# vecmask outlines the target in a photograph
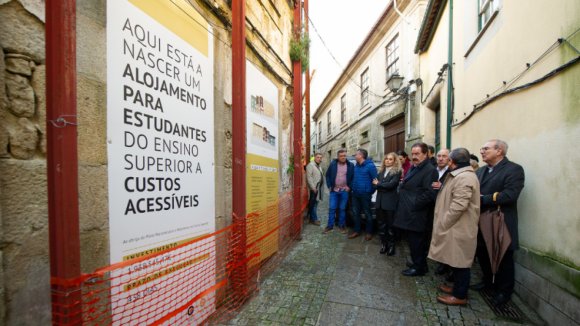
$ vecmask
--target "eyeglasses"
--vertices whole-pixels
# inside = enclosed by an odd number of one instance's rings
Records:
[[[484,147],[479,150],[483,151],[488,151],[492,148],[488,147]]]

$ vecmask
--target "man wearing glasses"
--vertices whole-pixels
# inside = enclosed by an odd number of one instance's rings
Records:
[[[518,233],[518,224],[517,201],[524,186],[525,177],[523,168],[519,165],[508,160],[506,156],[508,149],[507,142],[495,139],[486,143],[480,152],[483,160],[487,165],[478,169],[476,173],[480,183],[481,205],[481,213],[491,210],[495,210],[500,206],[503,213],[506,225],[512,240],[499,266],[494,284],[489,255],[484,241],[481,232],[478,232],[478,245],[476,254],[483,273],[483,282],[469,287],[475,291],[497,289],[497,294],[492,301],[496,306],[506,304],[511,298],[515,284],[514,277],[514,263],[513,256],[514,250],[519,250]]]

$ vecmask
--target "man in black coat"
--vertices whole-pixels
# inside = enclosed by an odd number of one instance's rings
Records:
[[[424,276],[427,269],[426,254],[424,244],[424,234],[435,200],[437,191],[433,189],[432,184],[438,180],[438,173],[428,159],[428,146],[424,143],[417,143],[412,146],[412,159],[413,165],[406,175],[400,187],[399,194],[399,203],[396,220],[394,226],[407,231],[410,250],[413,263],[410,269],[403,271],[403,275],[408,276]]]
[[[480,182],[481,204],[481,213],[491,210],[495,210],[500,206],[503,213],[506,225],[512,240],[499,266],[494,283],[489,256],[481,232],[478,233],[478,246],[476,254],[483,273],[483,282],[472,286],[472,290],[479,291],[496,288],[497,294],[492,301],[496,305],[506,304],[511,298],[515,284],[514,277],[514,265],[513,256],[514,250],[519,250],[517,201],[524,186],[525,177],[523,168],[519,165],[508,160],[506,156],[508,148],[507,143],[501,140],[491,140],[484,145],[480,152],[484,161],[488,164],[478,169],[476,173]]]

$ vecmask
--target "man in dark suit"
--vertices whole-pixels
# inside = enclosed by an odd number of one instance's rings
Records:
[[[508,160],[506,156],[508,148],[507,143],[501,140],[491,140],[484,145],[480,152],[483,160],[487,165],[477,170],[476,174],[480,182],[481,204],[481,213],[501,207],[507,228],[512,240],[499,266],[494,283],[489,256],[481,232],[478,233],[478,246],[476,254],[483,273],[483,282],[469,287],[473,290],[478,291],[497,288],[497,295],[492,299],[493,304],[502,305],[508,302],[511,298],[515,284],[514,277],[514,265],[513,256],[514,250],[519,250],[517,201],[524,186],[525,177],[523,168],[519,165]]]
[[[438,192],[449,171],[449,161],[450,150],[446,149],[441,149],[437,154],[437,163],[436,170],[438,173],[439,178],[438,181],[432,184],[433,188]],[[449,272],[450,274],[446,277],[446,281],[453,282],[454,278],[448,264],[440,263],[439,264],[438,268],[433,272],[437,275],[443,275]],[[427,249],[427,253],[429,250],[429,245],[431,242],[433,226],[433,222],[434,210],[432,212],[426,233]]]
[[[424,243],[424,234],[436,197],[436,190],[433,189],[432,184],[438,180],[438,174],[435,169],[430,163],[428,157],[428,149],[426,143],[417,143],[412,146],[412,159],[413,165],[405,176],[400,187],[399,194],[399,204],[395,221],[394,226],[407,231],[410,250],[413,263],[410,269],[403,271],[403,275],[408,276],[424,276],[427,270],[426,254]]]
[[[429,150],[428,156],[430,163],[435,167],[437,167],[437,159],[435,156],[435,149],[433,146],[429,145],[428,145],[428,152]]]

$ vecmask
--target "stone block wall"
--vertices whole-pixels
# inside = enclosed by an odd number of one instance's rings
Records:
[[[527,303],[550,325],[569,326],[580,326],[580,271],[529,250],[523,247],[514,254],[516,283],[515,292]]]
[[[46,161],[46,88],[44,10],[44,0],[0,0],[0,325],[49,325],[51,320]],[[81,259],[81,271],[86,274],[109,264],[108,177],[107,159],[106,54],[106,0],[77,0],[77,72],[78,170]],[[232,200],[231,65],[231,48],[223,42],[231,44],[231,35],[225,28],[214,28],[214,106],[216,230],[231,225]],[[272,8],[256,5],[260,1],[251,1],[254,11],[263,13],[253,22],[291,68],[288,49],[292,11],[290,2],[278,2],[278,27],[269,24],[265,11]],[[287,87],[265,67],[258,67],[279,89],[280,170],[285,171],[289,162],[281,157],[289,157],[292,152],[292,89]],[[290,176],[280,174],[280,196],[291,190]],[[211,24],[224,27],[222,22],[207,10],[205,16]],[[268,53],[268,48],[254,38],[252,42],[264,53]],[[227,3],[223,1],[211,2],[218,4],[231,17]],[[261,62],[248,48],[247,56],[254,62]],[[278,75],[283,73],[281,66],[275,66]]]

